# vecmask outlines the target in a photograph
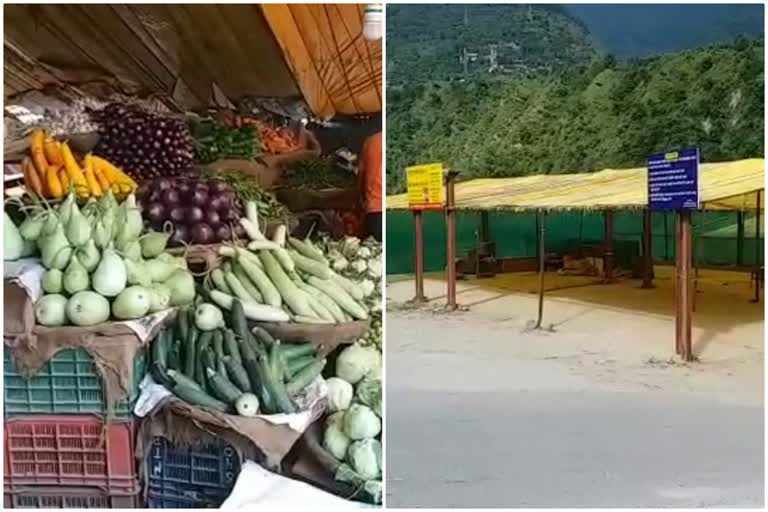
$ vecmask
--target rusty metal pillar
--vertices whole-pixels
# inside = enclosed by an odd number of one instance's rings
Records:
[[[682,301],[681,296],[681,289],[682,285],[681,280],[681,271],[682,254],[681,250],[682,230],[682,224],[679,217],[675,219],[676,223],[675,254],[675,318],[676,330],[675,334],[676,344],[676,354],[682,354],[682,325],[681,321],[682,317],[681,308]]]
[[[681,315],[681,356],[686,361],[693,361],[691,333],[692,335],[692,304],[691,285],[692,251],[692,233],[691,210],[682,210],[679,215],[681,227],[681,274],[680,278],[681,288],[680,296],[681,300],[681,305],[680,309]]]
[[[609,209],[604,211],[605,229],[604,238],[604,266],[605,282],[611,283],[613,279],[614,261],[613,232],[613,211]]]
[[[454,171],[448,171],[446,175],[446,213],[447,235],[447,308],[452,310],[457,308],[456,297],[456,254],[455,199],[455,178],[458,173]]]
[[[543,319],[543,307],[545,278],[545,260],[546,256],[545,247],[546,219],[547,212],[544,210],[540,210],[537,217],[538,233],[538,248],[539,270],[540,277],[538,301],[538,313],[536,325],[537,329],[541,328]]]
[[[413,214],[415,239],[415,293],[414,302],[419,303],[425,301],[424,290],[424,276],[423,253],[423,210],[413,210]]]
[[[645,208],[643,216],[643,248],[643,277],[642,288],[647,289],[654,287],[653,282],[654,273],[652,245],[652,211]]]
[[[760,246],[759,239],[760,241],[761,218],[761,191],[757,191],[756,202],[755,236],[755,261],[754,263],[756,271],[755,276],[755,294],[753,300],[756,303],[760,301],[760,293],[762,272],[760,262]]]
[[[743,266],[743,256],[744,226],[744,211],[737,211],[737,235],[736,258],[737,266]]]

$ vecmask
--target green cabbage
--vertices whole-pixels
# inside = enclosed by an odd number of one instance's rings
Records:
[[[354,385],[377,368],[381,367],[381,355],[374,347],[364,347],[356,343],[344,349],[339,355],[336,361],[336,376]]]
[[[344,416],[344,433],[350,438],[354,440],[359,440],[376,437],[381,431],[381,422],[379,418],[369,407],[359,404],[353,404],[346,412]]]
[[[357,401],[369,407],[380,417],[382,417],[382,393],[381,380],[376,380],[366,376],[357,386],[355,394]]]
[[[352,443],[349,447],[347,453],[347,460],[356,473],[365,480],[371,480],[377,478],[381,472],[381,446],[380,442],[374,439],[366,439]]]

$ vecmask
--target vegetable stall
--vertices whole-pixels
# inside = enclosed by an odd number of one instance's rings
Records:
[[[366,134],[362,131],[340,143],[328,144],[318,130],[364,120],[381,110],[381,43],[363,38],[364,5],[272,5],[84,6],[73,5],[13,6],[5,11],[15,28],[5,34],[4,355],[5,506],[9,508],[215,508],[260,501],[249,478],[258,478],[290,488],[309,485],[318,498],[377,504],[382,500],[382,245],[360,231],[354,156]],[[304,64],[332,59],[348,63],[323,76],[306,71]],[[30,450],[32,439],[58,461],[55,476]],[[233,38],[216,32],[245,33],[245,61]],[[60,452],[64,437],[79,437],[78,449]],[[217,20],[213,30],[200,34],[194,21]],[[60,30],[62,25],[77,26],[95,18],[88,31]],[[183,56],[180,61],[159,58],[172,50]],[[51,56],[69,51],[66,65]],[[350,90],[327,88],[341,79]],[[334,38],[345,50],[327,47]]]

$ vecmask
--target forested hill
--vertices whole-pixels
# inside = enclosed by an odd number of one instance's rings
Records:
[[[405,166],[438,160],[468,176],[505,176],[594,170],[607,167],[641,166],[650,153],[682,146],[700,146],[704,162],[762,156],[764,151],[763,119],[764,55],[763,41],[739,40],[732,44],[697,49],[637,61],[621,62],[604,56],[589,64],[532,78],[499,80],[492,76],[463,81],[419,81],[387,88],[387,187],[389,193],[403,191]]]
[[[764,5],[760,4],[568,4],[563,6],[564,10],[581,21],[589,30],[600,47],[619,58],[643,57],[669,52],[674,52],[711,44],[733,41],[739,36],[751,38],[761,37],[764,31]]]
[[[589,61],[598,53],[586,28],[558,5],[505,4],[416,4],[408,5],[388,4],[387,9],[387,83],[394,84],[483,76],[514,77],[531,75]]]

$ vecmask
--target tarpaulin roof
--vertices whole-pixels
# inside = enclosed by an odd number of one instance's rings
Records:
[[[515,178],[501,178],[477,179],[456,184],[455,191],[457,208],[478,210],[493,209],[525,210],[530,209],[633,209],[644,208],[647,204],[647,168],[635,168],[622,170],[608,169],[592,173],[548,175],[537,175]],[[747,210],[756,208],[757,191],[764,189],[764,159],[758,158],[724,163],[700,164],[700,191],[703,209],[715,210]],[[387,197],[387,209],[404,209],[408,207],[407,193]],[[763,197],[761,210],[765,201]]]
[[[248,96],[286,97],[302,94],[316,116],[326,118],[336,115],[376,112],[381,110],[381,41],[367,43],[362,36],[363,6],[355,4],[279,5],[155,4],[151,5],[89,4],[4,5],[5,21],[4,98],[49,86],[71,86],[93,94],[94,90],[115,90],[127,94],[159,94],[181,108],[195,109],[209,106],[214,89],[233,101]]]

